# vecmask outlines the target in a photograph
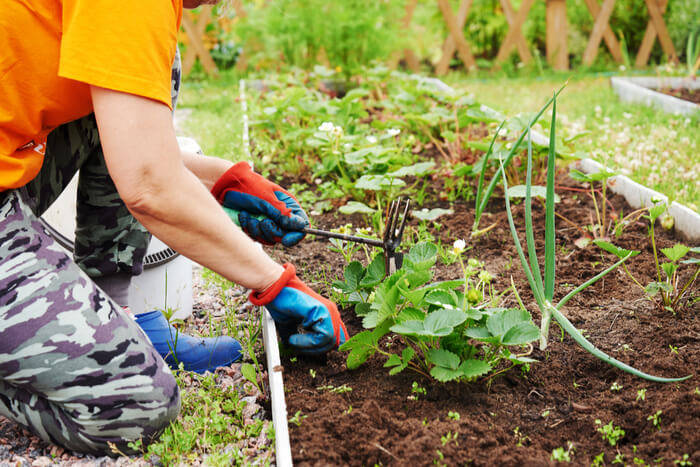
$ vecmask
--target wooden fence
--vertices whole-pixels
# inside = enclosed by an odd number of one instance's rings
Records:
[[[569,66],[569,53],[567,41],[568,25],[566,14],[566,0],[522,0],[519,10],[515,10],[510,0],[500,0],[509,29],[501,44],[495,60],[496,66],[506,60],[516,50],[521,61],[527,65],[533,58],[522,31],[523,26],[535,1],[546,1],[546,58],[555,70],[567,70]],[[434,64],[436,74],[441,75],[448,71],[452,58],[456,54],[467,71],[476,68],[476,61],[463,32],[473,0],[461,0],[456,15],[448,0],[436,0],[443,19],[449,32],[443,43],[441,58]],[[584,0],[594,22],[581,61],[586,67],[594,63],[602,41],[616,63],[624,63],[621,45],[609,24],[616,0]],[[635,67],[644,67],[647,63],[657,38],[664,52],[672,62],[677,62],[678,58],[663,17],[669,0],[645,0],[649,19],[644,36],[636,55]],[[183,72],[188,74],[197,58],[208,73],[216,75],[217,68],[202,40],[207,23],[211,20],[211,7],[202,6],[197,17],[190,11],[184,12],[182,24],[188,38],[189,46],[183,59]],[[407,67],[417,71],[420,64],[414,51],[408,47],[392,55],[389,64],[394,68],[403,59]],[[405,14],[401,21],[401,27],[409,33],[418,0],[406,0]],[[233,0],[237,17],[244,18],[246,13],[241,0]],[[236,65],[240,68],[246,68],[247,62],[244,50]]]

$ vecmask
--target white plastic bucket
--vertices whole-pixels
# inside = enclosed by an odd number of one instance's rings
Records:
[[[158,238],[153,237],[148,247],[143,273],[133,278],[129,293],[129,305],[133,313],[137,314],[157,309],[174,309],[173,317],[184,320],[192,314],[193,299],[192,286],[192,261],[174,252]],[[58,241],[72,254],[70,249],[75,237],[76,218],[77,173],[64,191],[41,217],[64,241]],[[177,138],[181,148],[194,152],[200,152],[199,145],[192,138]]]

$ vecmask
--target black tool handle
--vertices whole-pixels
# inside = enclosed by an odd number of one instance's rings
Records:
[[[328,238],[334,238],[342,240],[347,241],[366,244],[382,248],[384,248],[384,243],[380,240],[376,239],[372,239],[356,236],[343,234],[310,228],[304,228],[303,231],[304,233],[316,235]]]

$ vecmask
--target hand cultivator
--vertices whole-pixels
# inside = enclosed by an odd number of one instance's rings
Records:
[[[389,207],[385,225],[384,234],[382,240],[350,235],[305,227],[302,232],[309,234],[351,242],[366,244],[384,249],[385,265],[385,271],[387,275],[390,275],[402,266],[403,258],[403,253],[396,251],[400,245],[405,227],[408,213],[410,206],[410,198],[403,199],[399,198],[391,203]],[[238,225],[238,212],[232,209],[224,208],[231,219]]]
[[[410,207],[410,199],[403,200],[400,198],[391,202],[388,212],[385,225],[383,240],[372,239],[309,228],[303,229],[304,233],[358,243],[361,243],[383,248],[385,259],[385,274],[390,275],[402,266],[403,258],[403,253],[396,251],[400,245],[404,230],[407,218],[407,214]]]

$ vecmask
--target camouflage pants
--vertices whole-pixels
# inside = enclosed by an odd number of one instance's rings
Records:
[[[123,452],[131,452],[127,442],[140,439],[147,443],[179,414],[180,396],[174,377],[139,326],[90,279],[118,273],[139,274],[150,235],[130,214],[119,197],[105,166],[94,116],[88,116],[57,128],[49,135],[45,160],[39,175],[23,188],[0,193],[0,414],[26,427],[46,441],[80,452],[110,455],[112,443]],[[58,196],[79,168],[80,174],[78,191],[75,263],[46,232],[38,218]],[[173,97],[179,84],[179,61],[173,66]]]
[[[142,439],[147,442],[177,416],[179,409],[179,392],[171,372],[137,324],[98,288],[45,231],[27,203],[26,189],[0,193],[0,352],[0,413],[31,430],[43,439],[75,451],[95,453],[110,453],[108,443],[113,443],[123,451],[129,451],[128,440]]]

